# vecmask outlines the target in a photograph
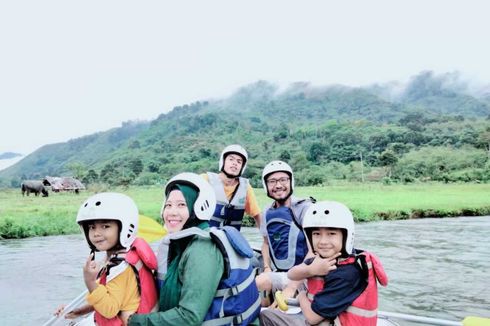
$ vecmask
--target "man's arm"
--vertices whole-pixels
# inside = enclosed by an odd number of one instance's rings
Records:
[[[261,213],[257,214],[254,216],[253,217],[255,221],[255,223],[258,229],[260,230],[261,218],[261,214],[259,214]]]
[[[256,226],[260,229],[261,217],[261,211],[256,198],[252,187],[248,183],[245,205],[245,212],[250,216],[254,218]]]
[[[266,271],[265,269],[268,268],[269,270],[268,269],[269,272],[272,271],[271,265],[271,261],[270,257],[268,239],[264,235],[261,250],[263,261],[264,266],[264,271]]]

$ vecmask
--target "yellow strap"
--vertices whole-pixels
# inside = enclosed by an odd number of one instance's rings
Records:
[[[490,326],[490,318],[474,317],[466,317],[463,321],[463,326]]]

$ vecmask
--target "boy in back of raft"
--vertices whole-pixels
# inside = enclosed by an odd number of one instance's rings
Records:
[[[157,304],[157,292],[152,270],[157,269],[157,260],[154,253],[146,241],[136,237],[139,219],[138,209],[133,200],[124,194],[116,193],[99,193],[89,198],[83,203],[78,212],[77,222],[85,236],[91,251],[83,268],[84,280],[89,293],[86,298],[87,304],[68,312],[64,318],[73,319],[94,311],[94,321],[96,325],[127,325],[128,318],[135,313],[149,313]],[[102,266],[93,260],[95,251],[106,251],[106,258]],[[62,308],[57,311],[58,316],[63,310]]]
[[[303,314],[289,315],[277,310],[270,309],[262,311],[260,317],[261,325],[305,325],[305,321],[311,325],[321,324],[326,325],[361,326],[376,325],[378,300],[377,295],[377,281],[383,286],[387,285],[388,279],[378,258],[371,253],[353,248],[354,238],[354,223],[351,211],[343,204],[336,202],[321,202],[311,205],[305,214],[303,224],[304,232],[316,256],[307,258],[303,263],[292,268],[288,273],[288,277],[292,280],[306,279],[306,290],[300,291],[297,298]]]

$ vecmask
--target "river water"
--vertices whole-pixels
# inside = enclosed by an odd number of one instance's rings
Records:
[[[388,287],[380,287],[380,310],[455,320],[460,320],[469,315],[490,317],[490,282],[488,274],[490,267],[490,242],[487,237],[490,226],[490,216],[484,217],[470,217],[374,222],[356,225],[356,247],[376,253],[380,258],[390,279]],[[84,290],[82,267],[89,250],[81,235],[32,238],[20,240],[0,240],[0,307],[1,325],[38,325],[48,320],[52,311],[60,304],[69,302]],[[244,233],[254,247],[260,245],[260,237],[256,228],[245,228]]]

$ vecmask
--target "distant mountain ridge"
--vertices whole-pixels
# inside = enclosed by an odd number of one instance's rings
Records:
[[[22,154],[11,152],[3,152],[5,153],[0,153],[0,160],[11,159],[17,157],[22,156]]]
[[[226,99],[200,101],[176,107],[150,122],[128,122],[117,128],[56,144],[45,145],[16,164],[0,172],[0,184],[11,185],[25,178],[38,178],[47,175],[73,174],[74,166],[85,171],[90,170],[108,180],[125,178],[130,182],[153,183],[159,176],[163,179],[184,170],[195,171],[215,170],[219,153],[224,146],[231,143],[240,143],[246,147],[252,159],[248,177],[258,179],[262,165],[272,159],[290,160],[299,169],[306,171],[324,162],[335,161],[345,164],[358,160],[359,152],[364,150],[368,164],[380,165],[379,155],[399,143],[408,145],[399,155],[417,146],[449,145],[460,146],[467,144],[457,139],[446,141],[443,136],[452,137],[451,132],[443,130],[436,134],[430,133],[441,125],[450,124],[462,133],[468,132],[463,125],[465,118],[479,122],[473,126],[473,136],[477,138],[484,130],[490,116],[490,98],[472,96],[463,86],[454,87],[455,76],[437,76],[430,72],[421,72],[404,87],[395,83],[358,88],[342,86],[314,87],[307,83],[296,83],[283,90],[276,85],[262,80],[243,87]],[[374,144],[373,140],[381,137],[380,144]],[[450,78],[453,82],[448,84],[444,78]],[[467,140],[468,145],[480,146]]]

